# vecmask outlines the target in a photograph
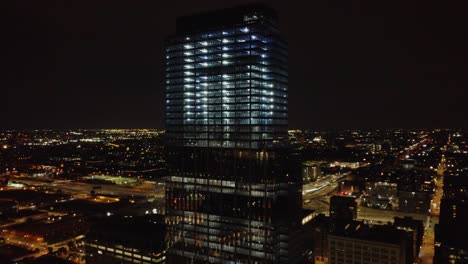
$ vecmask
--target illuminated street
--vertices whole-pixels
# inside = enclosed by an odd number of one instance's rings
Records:
[[[95,189],[96,184],[91,184],[79,182],[64,180],[56,180],[51,184],[38,184],[38,182],[25,180],[17,177],[17,181],[27,184],[31,186],[45,187],[49,188],[53,190],[60,190],[74,194],[80,195],[87,194],[89,195],[93,189],[97,193],[105,195],[122,196],[145,196],[149,198],[156,198],[160,199],[164,197],[164,185],[162,184],[147,182],[139,186],[113,185],[100,185],[99,189]]]
[[[439,223],[440,210],[440,206],[441,200],[443,196],[443,175],[445,171],[445,158],[443,154],[438,168],[438,172],[435,178],[435,191],[433,199],[431,202],[431,211],[425,222],[425,231],[422,245],[421,250],[419,256],[422,264],[428,264],[433,262],[434,252],[434,241],[435,237],[434,231],[435,225]],[[450,145],[450,137],[448,143]],[[443,148],[446,149],[446,147]]]

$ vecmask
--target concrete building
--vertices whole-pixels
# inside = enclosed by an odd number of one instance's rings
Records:
[[[313,161],[307,161],[302,164],[302,176],[303,182],[304,184],[316,181],[318,179],[323,175],[322,168],[326,163],[327,162]]]
[[[468,219],[468,174],[462,172],[461,176],[459,175],[448,175],[444,176],[443,197],[441,201],[439,223],[435,229],[435,248],[434,263],[452,263],[456,264],[463,263],[468,263],[468,248],[466,226]]]
[[[353,220],[357,218],[357,203],[354,197],[344,196],[332,196],[330,199],[330,216],[332,219]]]
[[[405,218],[398,217],[394,217],[394,222],[393,226],[399,229],[411,232],[413,235],[412,240],[413,240],[412,244],[411,253],[413,255],[413,259],[416,259],[418,257],[423,239],[424,231],[424,226],[422,221],[420,220],[416,220],[410,217],[403,217]],[[407,253],[410,254],[410,252]]]
[[[111,264],[116,263],[136,263],[143,264],[166,263],[166,228],[164,222],[163,217],[159,215],[150,215],[150,216],[126,218],[122,217],[113,217],[103,220],[92,227],[90,231],[86,236],[85,242],[86,250],[85,254],[87,263]]]
[[[427,192],[418,192],[398,191],[399,210],[403,212],[414,213],[428,213],[430,206],[430,202],[432,198],[432,194]]]
[[[365,190],[362,201],[364,206],[373,207],[384,209],[391,209],[392,207],[397,205],[398,196],[397,183],[381,182],[365,182]]]
[[[417,255],[414,254],[413,250],[415,246],[414,234],[414,230],[393,225],[368,225],[361,221],[333,219],[324,215],[319,215],[310,222],[313,230],[313,250],[314,263],[319,264],[360,263],[373,264],[377,263],[400,264],[409,264],[416,260]]]
[[[328,264],[340,264],[351,263],[374,264],[379,263],[404,264],[409,263],[406,261],[407,255],[406,248],[405,233],[399,233],[395,231],[386,234],[378,232],[377,236],[371,237],[371,234],[350,234],[343,232],[335,231],[328,235],[329,260]],[[357,231],[360,227],[359,225],[355,227]],[[377,232],[377,230],[373,230],[372,232]],[[390,237],[386,235],[394,236],[396,237]]]

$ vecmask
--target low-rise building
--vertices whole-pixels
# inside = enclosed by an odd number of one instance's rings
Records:
[[[322,214],[314,218],[311,222],[313,233],[313,255],[315,263],[326,264],[357,263],[369,264],[374,263],[408,264],[413,263],[417,256],[413,250],[415,246],[414,233],[415,231],[409,228],[402,228],[396,225],[368,225],[361,221],[337,219],[333,219]]]
[[[427,192],[418,192],[398,191],[399,210],[403,212],[414,213],[428,213],[430,206],[430,202],[432,198],[432,194]]]
[[[354,197],[346,196],[332,196],[330,200],[330,217],[334,219],[336,219],[353,220],[357,218],[357,203]]]
[[[163,216],[159,215],[149,215],[140,217],[111,217],[103,220],[92,227],[85,240],[86,251],[85,256],[87,263],[98,263],[102,264],[121,263],[138,263],[142,264],[161,263],[165,263],[167,246],[166,235],[166,225],[165,227]]]

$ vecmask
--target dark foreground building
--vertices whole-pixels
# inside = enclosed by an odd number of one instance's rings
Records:
[[[359,223],[353,223],[342,226],[336,225],[328,235],[329,264],[364,263],[362,264],[383,263],[406,264],[414,263],[414,259],[411,251],[412,245],[412,234],[402,230],[396,229],[390,226],[377,226],[369,227]]]
[[[86,248],[86,263],[112,264],[117,263],[138,263],[142,264],[165,263],[166,259],[166,227],[164,223],[163,216],[157,215],[150,215],[146,216],[140,216],[128,218],[118,216],[105,219],[94,225],[86,236],[85,242]]]
[[[299,237],[302,213],[301,175],[299,158],[281,143],[287,134],[287,47],[278,30],[277,14],[269,8],[261,5],[250,5],[180,18],[177,22],[177,34],[166,40],[166,123],[169,172],[166,193],[166,208],[170,247],[168,254],[168,263],[297,263],[303,258],[302,244],[295,240]]]
[[[323,215],[319,215],[311,221],[313,232],[313,253],[316,264],[335,264],[358,263],[369,264],[378,263],[409,264],[413,263],[417,258],[417,253],[414,248],[418,246],[416,239],[414,239],[416,230],[411,228],[401,227],[407,223],[413,228],[413,219],[407,219],[403,224],[393,225],[368,225],[361,221],[340,219],[336,219]],[[414,225],[420,225],[421,223],[416,221]]]
[[[357,203],[355,199],[355,197],[341,196],[332,196],[330,199],[330,211],[329,213],[331,218],[336,219],[351,220],[355,220],[357,217]]]
[[[462,171],[460,175],[444,175],[443,197],[441,201],[439,222],[435,228],[435,248],[434,263],[451,263],[455,264],[464,263],[468,263],[468,244],[467,240],[468,204],[468,173]]]

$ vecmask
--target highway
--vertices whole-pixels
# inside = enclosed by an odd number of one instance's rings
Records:
[[[302,193],[303,193],[304,200],[325,195],[333,191],[338,186],[337,182],[345,177],[351,173],[349,172],[341,174],[336,174],[328,175],[314,182],[308,184],[304,184]]]
[[[322,213],[328,216],[329,212],[329,201],[331,196],[335,194],[338,186],[338,181],[350,174],[350,172],[340,174],[335,174],[326,176],[315,182],[307,184],[303,186],[303,207],[306,209],[313,209],[318,214]]]
[[[143,196],[149,198],[164,198],[165,191],[164,189],[164,185],[151,182],[144,182],[143,184],[138,186],[116,185],[98,185],[101,187],[93,190],[97,193],[103,195],[110,195],[122,197],[127,196]],[[17,178],[15,181],[23,183],[29,186],[44,187],[54,190],[62,190],[62,191],[77,195],[89,195],[93,189],[96,184],[90,184],[81,182],[77,182],[68,180],[56,180],[51,183],[43,183],[35,181],[31,181],[26,179]]]
[[[2,232],[6,243],[22,247],[30,250],[34,252],[30,254],[14,260],[18,261],[24,258],[29,257],[38,257],[44,255],[48,253],[48,248],[46,243],[42,241],[38,241],[34,242],[31,241],[31,238],[24,237],[19,235],[14,235],[16,234]],[[36,252],[33,251],[37,249],[40,251]]]

